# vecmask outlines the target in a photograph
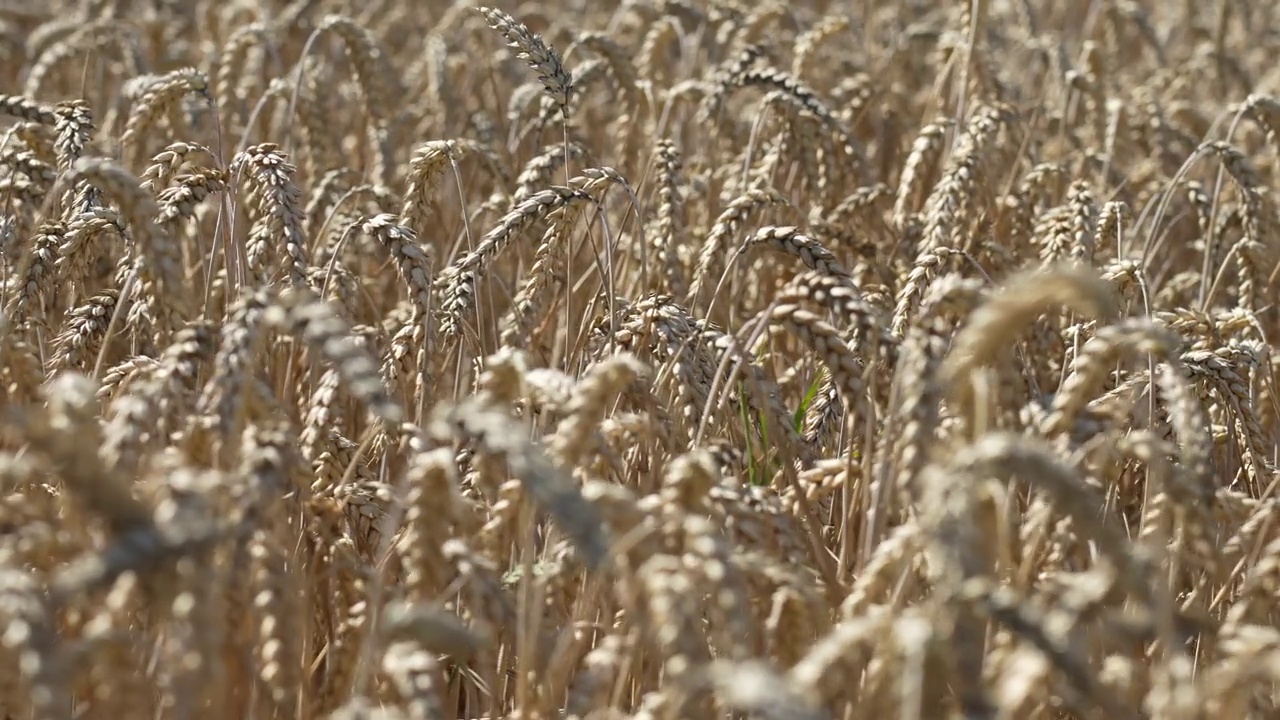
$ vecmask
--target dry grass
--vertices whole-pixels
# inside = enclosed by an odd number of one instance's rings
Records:
[[[523,3],[482,9],[465,2],[51,0],[0,5],[0,134],[0,716],[17,720],[425,718],[1112,719],[1280,718],[1280,523],[1275,522],[1280,398],[1277,376],[1280,149],[1280,14],[1267,2],[776,2],[661,0]]]

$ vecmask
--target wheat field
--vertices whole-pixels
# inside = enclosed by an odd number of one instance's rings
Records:
[[[1259,719],[1280,717],[1280,388],[1275,355],[1280,265],[1280,7],[1248,0],[699,1],[533,2],[488,6],[445,0],[6,0],[0,9],[0,716],[13,720],[499,720]]]

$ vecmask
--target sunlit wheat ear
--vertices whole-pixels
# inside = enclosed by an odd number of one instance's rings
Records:
[[[675,245],[678,233],[682,232],[682,197],[678,186],[681,169],[680,153],[673,141],[665,139],[658,142],[655,155],[658,189],[658,205],[653,240],[656,257],[663,270],[666,291],[677,296],[684,292],[683,273]]]
[[[264,13],[217,1],[0,3],[0,61],[12,93],[0,101],[0,719],[619,720],[1227,719],[1277,716],[1280,671],[1276,352],[1280,101],[1267,95],[1280,35],[1266,32],[1268,3],[1222,3],[1196,16],[1190,3],[1099,3],[1082,30],[1074,2],[812,3],[658,0],[484,4],[283,0]]]
[[[504,346],[525,346],[537,323],[541,323],[549,312],[549,305],[556,301],[566,281],[561,270],[572,247],[571,242],[588,208],[585,204],[574,203],[554,209],[546,218],[547,228],[534,254],[533,263],[528,269],[512,301],[510,309],[501,322],[502,329],[500,339]],[[613,167],[583,169],[582,174],[569,179],[569,186],[580,189],[592,196],[594,207],[603,206],[606,193],[615,186],[620,186],[633,198],[634,192],[629,183]]]
[[[1008,119],[999,107],[984,106],[973,113],[963,133],[954,147],[940,180],[926,200],[922,212],[917,259],[940,248],[954,246],[965,225],[980,209],[977,187],[989,157],[996,149],[995,144]],[[923,288],[917,283],[907,284],[899,293],[891,331],[898,336],[904,334]],[[933,151],[927,148],[920,148],[925,155]]]
[[[1055,395],[1049,413],[1041,424],[1040,431],[1048,437],[1069,431],[1075,419],[1119,358],[1127,352],[1147,354],[1163,358],[1172,353],[1179,345],[1175,335],[1147,320],[1132,320],[1101,328],[1094,337],[1084,344],[1072,364],[1071,372]]]
[[[36,205],[44,200],[57,178],[57,172],[53,163],[38,156],[35,152],[20,150],[16,151],[10,150],[4,154],[3,162],[10,168],[10,176],[5,184],[15,193],[21,195],[24,202]]]
[[[53,108],[26,97],[11,95],[0,95],[0,111],[5,115],[40,124],[52,126],[56,120],[56,115]]]
[[[478,443],[484,450],[504,457],[514,474],[521,479],[533,499],[560,525],[561,529],[574,543],[584,562],[591,568],[601,569],[606,560],[609,546],[607,530],[571,479],[552,465],[542,448],[528,441],[510,418],[493,409],[480,407],[475,401],[452,408],[440,408],[433,422],[431,433],[444,438],[459,436]]]
[[[57,104],[55,108],[55,137],[54,148],[59,169],[68,171],[83,156],[95,129],[93,114],[84,100],[71,100]],[[74,209],[78,211],[83,211],[92,195],[81,195],[79,199],[85,202]]]
[[[60,641],[54,626],[54,611],[36,577],[20,568],[9,567],[7,563],[0,568],[0,623],[8,634],[15,638],[6,649],[12,659],[6,658],[5,667],[25,691],[25,701],[33,716],[48,717],[64,716],[64,707],[70,694],[67,652]]]
[[[212,96],[221,112],[225,113],[228,120],[238,118],[249,110],[245,105],[248,93],[260,88],[250,74],[252,68],[268,50],[270,39],[267,23],[256,22],[240,26],[227,36],[217,54],[213,76]]]
[[[768,56],[765,48],[759,44],[752,44],[746,46],[735,56],[725,60],[723,64],[711,74],[712,93],[705,97],[699,111],[699,120],[709,121],[721,108],[736,79]]]
[[[1063,267],[1044,271],[1032,271],[1012,278],[1000,292],[976,310],[955,339],[949,356],[940,369],[939,380],[949,389],[955,412],[965,413],[970,412],[973,392],[972,373],[984,365],[997,359],[1024,330],[1042,314],[1058,309],[1070,310],[1083,316],[1105,320],[1117,315],[1114,296],[1109,286],[1094,273],[1080,268]]]
[[[759,661],[733,663],[728,661],[717,661],[709,666],[706,673],[706,680],[724,704],[735,710],[768,720],[821,720],[827,716],[811,699],[787,682],[778,671]]]
[[[162,333],[173,332],[189,316],[190,304],[180,248],[173,238],[166,235],[156,221],[160,211],[156,201],[142,186],[139,180],[117,163],[101,158],[85,158],[80,160],[66,177],[71,184],[80,181],[88,183],[118,204],[136,241],[132,264],[140,282],[142,302],[135,305],[135,310],[144,311],[157,322]]]
[[[430,204],[444,179],[449,173],[451,168],[468,156],[479,155],[491,166],[498,167],[494,151],[471,139],[429,141],[415,148],[409,163],[408,174],[398,222],[419,234],[425,233]],[[563,158],[563,150],[557,155]]]
[[[254,371],[253,364],[263,338],[263,320],[272,298],[266,291],[245,293],[229,310],[222,332],[219,349],[214,360],[214,371],[201,394],[196,407],[197,413],[211,421],[224,438],[234,437],[239,433],[244,420],[246,385]]]
[[[474,249],[445,269],[435,281],[440,293],[441,331],[445,337],[457,337],[461,335],[463,322],[469,319],[476,306],[476,288],[479,277],[490,262],[521,233],[537,221],[568,205],[591,201],[592,197],[584,191],[562,186],[554,186],[537,193],[507,213],[494,229],[485,234]]]
[[[61,222],[40,226],[16,278],[15,289],[5,306],[5,317],[16,326],[22,326],[27,320],[32,305],[39,305],[43,297],[57,288],[53,280],[57,251],[68,229]],[[42,315],[41,308],[36,307],[36,316]]]
[[[686,420],[694,427],[707,402],[715,366],[713,357],[702,340],[702,331],[685,309],[666,296],[649,295],[635,303],[619,309],[623,312],[616,320],[616,330],[610,333],[610,322],[600,322],[592,339],[595,344],[594,356],[598,359],[611,350],[625,350],[633,352],[644,362],[666,367],[665,376]],[[651,358],[657,359],[658,363],[652,363]]]
[[[548,96],[556,102],[563,113],[567,117],[573,91],[573,78],[564,67],[559,55],[543,41],[540,35],[532,32],[523,24],[501,10],[488,7],[478,7],[478,11],[483,14],[490,27],[504,35],[510,47],[519,51],[519,55],[537,74]]]
[[[575,388],[565,407],[566,417],[557,428],[549,443],[548,452],[562,467],[571,468],[577,465],[583,454],[589,451],[589,440],[612,401],[624,392],[630,384],[644,377],[649,369],[629,354],[619,354],[592,365]]]
[[[85,304],[69,311],[66,324],[52,340],[53,354],[48,365],[53,372],[69,368],[90,371],[104,342],[108,328],[117,309],[119,294],[114,290],[109,290],[88,299]]]
[[[571,140],[567,145],[556,143],[545,148],[526,162],[516,179],[516,186],[511,195],[512,208],[527,200],[540,188],[553,184],[554,175],[565,163],[589,157],[586,150],[580,143]]]
[[[394,215],[382,214],[365,221],[360,228],[363,232],[375,238],[391,256],[403,281],[407,286],[415,310],[423,317],[428,316],[431,299],[431,270],[428,258],[414,231],[397,223]]]
[[[744,254],[756,248],[767,248],[798,258],[806,267],[824,274],[843,279],[849,279],[849,272],[828,249],[793,226],[786,227],[764,226],[748,237],[739,250],[739,254]]]
[[[864,294],[858,291],[847,277],[818,270],[811,270],[796,275],[775,297],[780,304],[807,302],[813,309],[830,310],[838,328],[852,333],[850,340],[855,349],[862,349],[864,343],[874,352],[890,357],[898,344],[887,332],[887,318],[866,301]]]
[[[174,333],[172,341],[162,352],[158,368],[136,392],[119,398],[111,405],[110,420],[106,425],[102,454],[109,465],[123,472],[137,470],[144,459],[145,449],[173,444],[172,433],[178,430],[178,416],[184,417],[195,401],[194,392],[203,363],[214,353],[215,341],[211,323],[194,323]]]
[[[391,679],[409,714],[421,717],[436,717],[444,715],[442,696],[444,675],[439,657],[443,654],[446,661],[468,660],[474,654],[481,640],[452,615],[432,607],[394,605],[383,611],[388,637],[382,663],[383,669]]]
[[[131,495],[129,479],[107,469],[98,458],[95,397],[93,385],[85,376],[67,373],[61,376],[45,390],[50,406],[49,410],[39,414],[18,412],[15,408],[5,419],[7,423],[23,422],[22,438],[39,454],[56,469],[68,489],[87,510],[103,519],[114,534],[121,537],[138,528],[150,526],[151,511]]]
[[[244,180],[254,201],[255,220],[245,247],[247,269],[265,281],[273,275],[264,265],[269,257],[279,257],[292,286],[305,287],[308,264],[308,247],[302,228],[302,195],[294,180],[296,169],[275,144],[267,143],[248,148],[233,159],[229,167],[230,172]]]
[[[299,338],[314,348],[341,373],[353,396],[362,401],[375,416],[388,428],[398,427],[405,419],[404,409],[390,397],[384,385],[375,359],[352,338],[349,324],[341,318],[331,305],[322,301],[308,290],[290,290],[278,296],[275,302],[267,308],[264,320],[283,331],[297,334]]]
[[[1011,434],[991,434],[981,438],[971,446],[958,450],[947,464],[947,469],[976,479],[989,477],[1003,481],[1025,479],[1044,492],[1059,509],[1073,518],[1079,532],[1094,540],[1119,573],[1120,582],[1141,601],[1149,602],[1152,589],[1143,577],[1150,569],[1150,554],[1142,548],[1132,546],[1121,527],[1112,518],[1098,517],[1097,510],[1102,504],[1095,490],[1087,486],[1078,475],[1055,458],[1054,454],[1044,442]]]
[[[688,298],[688,302],[694,303],[704,289],[713,288],[716,282],[716,274],[720,267],[729,244],[745,223],[752,213],[762,211],[772,206],[787,205],[787,200],[774,189],[751,189],[739,197],[734,199],[717,217],[698,254]]]
[[[66,225],[67,230],[64,242],[58,247],[58,258],[53,262],[57,281],[72,286],[79,286],[93,270],[93,265],[108,251],[110,240],[126,237],[125,223],[120,214],[113,209],[99,206],[73,215]]]
[[[211,102],[208,80],[204,73],[193,68],[182,68],[158,77],[146,78],[146,83],[137,95],[119,140],[122,150],[134,154],[134,145],[140,143],[140,137],[146,134],[149,128],[163,118],[176,116],[179,102],[188,94],[198,95]],[[145,144],[140,144],[137,151],[146,152]]]

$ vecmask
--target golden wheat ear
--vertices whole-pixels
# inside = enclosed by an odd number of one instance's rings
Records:
[[[0,374],[0,718],[29,720],[934,720],[1188,720],[1280,717],[1280,508],[1279,245],[1280,130],[1275,3],[1115,2],[816,2],[664,0],[421,1],[0,0]]]

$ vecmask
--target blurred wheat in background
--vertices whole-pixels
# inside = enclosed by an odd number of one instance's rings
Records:
[[[802,3],[744,0],[509,3],[499,9],[443,0],[51,0],[0,5],[0,469],[0,716],[14,720],[518,719],[523,720],[1238,719],[1280,716],[1280,524],[1277,520],[1279,234],[1280,6],[1248,0],[1176,3],[1135,0]]]

